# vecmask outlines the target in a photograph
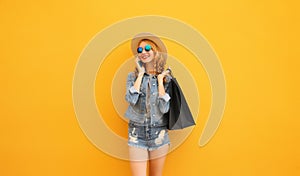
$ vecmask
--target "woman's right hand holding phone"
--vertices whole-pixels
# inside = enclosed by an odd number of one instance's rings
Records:
[[[137,69],[138,69],[138,73],[139,71],[137,79],[135,80],[134,87],[136,90],[140,90],[140,87],[144,73],[145,73],[145,69],[139,57],[137,56],[135,60]]]
[[[136,65],[139,73],[139,77],[141,75],[144,75],[145,71],[145,69],[142,63],[142,62],[138,56],[137,55],[135,62],[136,60]]]

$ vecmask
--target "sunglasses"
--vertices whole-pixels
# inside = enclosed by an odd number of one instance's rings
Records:
[[[145,51],[149,52],[151,50],[151,46],[149,45],[145,45],[144,50],[145,48]],[[138,53],[142,53],[143,51],[143,47],[138,47],[137,50]]]

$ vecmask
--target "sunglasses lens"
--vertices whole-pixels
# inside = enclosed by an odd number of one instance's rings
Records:
[[[142,47],[138,47],[137,50],[138,53],[142,53],[143,49]]]
[[[151,50],[151,46],[150,45],[146,45],[145,48],[146,51],[150,51]]]

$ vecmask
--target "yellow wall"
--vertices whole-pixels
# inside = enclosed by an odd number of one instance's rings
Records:
[[[87,44],[95,35],[106,27],[123,19],[146,15],[161,15],[178,19],[192,26],[205,36],[218,55],[226,78],[226,105],[223,119],[215,135],[207,145],[200,147],[198,141],[208,116],[211,95],[207,76],[203,70],[199,70],[200,75],[196,78],[201,99],[200,113],[197,120],[197,125],[184,143],[168,155],[163,174],[173,176],[190,175],[232,175],[236,176],[259,175],[300,175],[299,92],[299,37],[299,23],[298,5],[296,1],[237,1],[185,1],[181,2],[169,1],[104,1],[27,1],[13,2],[8,0],[0,2],[1,44],[0,65],[1,80],[1,116],[0,175],[130,175],[129,165],[127,161],[117,159],[106,154],[93,145],[83,133],[75,116],[72,99],[72,83],[75,67],[81,53]],[[111,101],[109,96],[102,99],[100,91],[96,92],[98,108],[105,114],[104,118],[112,129],[121,136],[126,137],[126,127],[123,123],[118,126],[109,116],[121,121],[111,104],[105,104],[105,100]],[[121,57],[130,57],[129,42],[122,44],[108,56],[107,61]],[[182,56],[186,52],[172,42],[166,41],[170,53],[183,60]],[[100,69],[95,88],[101,88],[100,80],[102,75]],[[191,71],[202,67],[185,62]],[[109,70],[105,62],[102,69]]]

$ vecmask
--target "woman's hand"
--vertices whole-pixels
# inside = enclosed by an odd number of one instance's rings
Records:
[[[137,55],[135,62],[136,62],[136,66],[138,70],[139,74],[140,75],[144,75],[145,71],[145,69],[143,65],[142,64],[140,66],[140,63],[142,63],[142,62],[138,56]]]
[[[157,76],[158,82],[158,87],[159,95],[160,97],[165,95],[166,94],[163,83],[163,79],[169,72],[170,74],[170,69],[169,71],[170,67],[169,69],[165,70],[160,74]]]
[[[164,77],[168,74],[170,73],[170,69],[169,71],[170,67],[169,69],[165,70],[160,74],[157,76],[159,77],[157,77],[159,82],[162,82]]]

